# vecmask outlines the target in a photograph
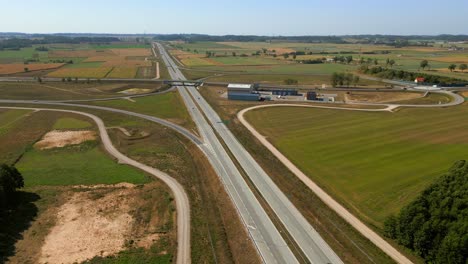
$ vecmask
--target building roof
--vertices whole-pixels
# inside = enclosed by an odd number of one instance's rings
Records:
[[[423,77],[418,77],[414,80],[420,82],[424,82],[425,78]]]
[[[228,88],[241,89],[251,89],[252,87],[252,85],[250,84],[230,84],[229,83]]]

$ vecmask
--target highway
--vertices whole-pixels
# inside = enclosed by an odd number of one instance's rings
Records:
[[[217,138],[212,129],[214,129],[260,193],[290,234],[307,258],[312,263],[343,263],[336,254],[308,222],[254,159],[229,130],[224,124],[218,115],[204,99],[195,87],[177,87],[200,130],[203,139],[213,148],[220,152],[217,155],[221,161],[228,163],[232,163],[232,161]],[[159,42],[158,46],[163,59],[168,67],[171,77],[175,80],[181,80],[185,79],[177,66]],[[239,175],[235,177],[241,177],[234,167],[231,172]],[[264,230],[271,233],[274,230]]]
[[[213,167],[221,179],[237,210],[262,259],[266,263],[298,263],[296,258],[260,203],[257,199],[238,169],[221,143],[210,125],[206,120],[185,87],[177,87],[193,119],[196,124],[208,151],[207,155]],[[164,49],[160,48],[163,59],[168,67],[169,72],[173,78],[180,78],[180,71],[174,71],[173,62],[166,54]]]
[[[113,146],[103,121],[98,117],[91,114],[78,111],[58,109],[46,108],[9,107],[0,107],[3,109],[23,109],[72,113],[82,115],[91,118],[96,124],[99,130],[101,140],[106,151],[112,156],[117,159],[120,164],[126,164],[144,171],[156,177],[168,185],[174,197],[176,205],[177,227],[177,251],[176,264],[187,264],[191,263],[190,222],[190,206],[188,197],[182,185],[169,175],[161,171],[138,162],[124,155]]]

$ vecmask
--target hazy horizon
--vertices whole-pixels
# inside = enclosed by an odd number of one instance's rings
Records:
[[[406,1],[398,0],[387,3],[365,0],[356,3],[340,0],[331,0],[324,3],[316,0],[294,0],[287,3],[276,1],[268,1],[262,0],[253,2],[244,0],[234,2],[208,0],[194,3],[190,1],[179,0],[171,1],[159,1],[137,0],[130,2],[118,3],[109,0],[97,1],[84,0],[78,3],[71,3],[55,0],[43,1],[33,0],[23,3],[0,0],[5,11],[0,18],[0,32],[18,32],[35,34],[66,33],[127,34],[192,34],[227,35],[301,36],[308,35],[314,36],[345,35],[411,35],[468,34],[468,17],[465,13],[468,9],[468,2],[460,0],[453,1],[449,4],[439,1]]]

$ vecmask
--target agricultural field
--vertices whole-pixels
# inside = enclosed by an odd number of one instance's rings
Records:
[[[47,70],[60,68],[65,64],[61,63],[37,63],[25,64],[14,63],[10,64],[0,64],[0,75],[5,75],[24,72],[35,71]]]
[[[135,78],[136,74],[137,74],[138,68],[134,67],[114,67],[110,73],[105,77],[110,78],[127,78],[132,79],[130,78]]]
[[[148,96],[139,98],[135,98],[130,101],[125,99],[119,100],[93,102],[90,104],[122,109],[154,116],[161,118],[163,118],[192,130],[196,129],[194,124],[178,92],[174,91],[161,94]]]
[[[356,72],[362,58],[365,62],[370,61],[372,65],[379,65],[385,67],[391,67],[386,64],[387,59],[395,61],[391,68],[414,72],[418,72],[468,80],[468,70],[461,71],[457,66],[468,63],[468,50],[449,50],[449,46],[441,44],[431,47],[408,47],[398,48],[382,45],[360,44],[303,43],[273,42],[198,42],[192,43],[172,42],[170,46],[170,53],[186,67],[185,71],[189,75],[197,75],[196,71],[204,71],[207,77],[222,73],[229,74],[237,73],[265,75],[265,80],[274,75],[289,74],[311,75],[323,74],[328,77],[332,72]],[[299,65],[301,60],[323,60],[330,59],[336,56],[353,56],[353,61],[349,63],[335,63],[331,62],[311,65]],[[421,70],[420,65],[421,60],[428,60],[430,67]],[[457,68],[452,72],[447,68],[452,64],[456,64]],[[318,81],[306,81],[301,84],[312,84]],[[291,54],[295,52],[301,53],[294,58]],[[216,77],[218,81],[224,77]],[[283,57],[288,52],[289,56]]]
[[[445,172],[457,160],[466,159],[468,142],[468,125],[467,118],[468,108],[466,104],[448,109],[402,109],[394,113],[378,113],[302,108],[270,108],[251,111],[246,116],[249,122],[307,175],[335,197],[343,204],[367,222],[381,229],[385,217],[397,212],[412,200],[435,179]]]
[[[18,100],[22,99],[29,100],[64,100],[104,98],[120,96],[124,96],[127,91],[136,88],[144,92],[155,92],[155,91],[167,89],[167,87],[159,84],[135,83],[127,83],[123,82],[115,83],[101,83],[96,81],[86,82],[76,82],[73,80],[70,82],[38,83],[30,82],[4,82],[0,83],[0,91],[2,99],[14,99]]]
[[[113,43],[108,45],[72,44],[58,44],[42,45],[41,48],[45,47],[49,51],[42,51],[36,50],[37,46],[15,50],[4,50],[0,51],[0,75],[15,76],[42,76],[62,78],[106,78],[108,74],[110,78],[135,78],[140,70],[143,74],[138,75],[139,78],[154,78],[155,72],[154,58],[151,51],[151,46],[135,43]],[[149,68],[150,70],[142,71]]]
[[[48,74],[47,76],[49,77],[66,78],[70,77],[75,78],[98,78],[96,79],[104,78],[114,69],[111,67],[98,67],[96,68],[63,68]]]

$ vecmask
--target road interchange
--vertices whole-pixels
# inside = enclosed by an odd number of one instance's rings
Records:
[[[294,263],[298,261],[287,247],[284,239],[276,240],[275,235],[281,236],[277,230],[268,236],[262,235],[271,232],[268,228],[276,229],[266,214],[261,214],[261,205],[248,205],[245,199],[257,199],[248,193],[250,189],[243,181],[235,165],[228,161],[229,156],[223,146],[215,142],[216,135],[215,130],[224,141],[234,141],[232,145],[227,144],[230,151],[237,157],[246,158],[242,162],[238,160],[238,162],[247,166],[246,172],[249,171],[249,166],[253,168],[250,172],[260,174],[262,173],[249,158],[253,159],[227,129],[214,111],[197,91],[195,87],[177,87],[194,119],[201,134],[201,138],[184,128],[162,119],[151,116],[113,108],[89,105],[76,104],[71,102],[106,100],[107,98],[65,101],[9,100],[0,100],[0,103],[29,104],[38,104],[68,107],[81,107],[114,112],[146,119],[174,129],[189,139],[201,149],[223,181],[229,194],[235,203],[240,215],[244,214],[243,220],[264,261],[268,263]],[[456,105],[464,101],[462,97],[449,93],[454,99],[447,105],[386,105],[392,109],[400,106],[423,107],[440,107]],[[312,256],[316,263],[325,263],[329,261],[317,256]],[[253,219],[261,218],[266,216],[267,220],[261,225]],[[176,66],[169,67],[169,72],[177,76]],[[122,97],[114,97],[108,99],[122,99]],[[255,211],[260,215],[254,215],[250,213]],[[368,105],[382,105],[378,104],[361,103]],[[293,217],[300,219],[303,215]],[[398,261],[403,264],[410,262]],[[224,155],[224,160],[218,158]],[[270,244],[268,239],[274,242]],[[137,96],[147,96],[151,94]],[[320,248],[314,249],[320,251]]]

